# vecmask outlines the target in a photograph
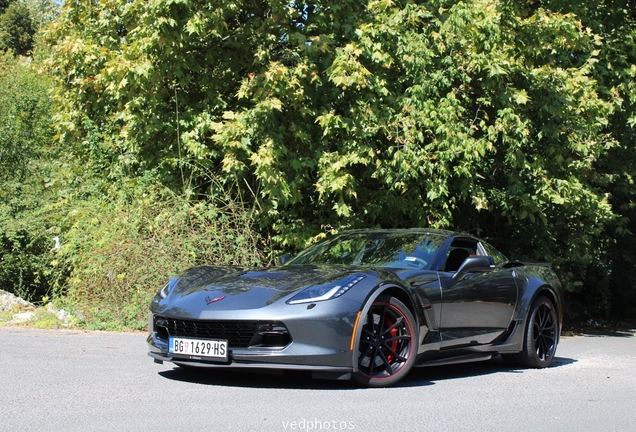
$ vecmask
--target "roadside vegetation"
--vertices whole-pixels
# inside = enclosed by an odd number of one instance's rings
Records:
[[[436,227],[471,232],[492,243],[512,258],[552,262],[567,291],[566,321],[627,317],[636,311],[636,281],[632,274],[636,253],[636,142],[636,18],[633,0],[568,2],[507,0],[462,2],[457,0],[227,1],[162,0],[58,3],[47,0],[0,0],[0,288],[30,301],[48,303],[73,312],[74,324],[95,329],[143,329],[150,298],[170,277],[191,266],[203,264],[268,265],[280,254],[295,251],[342,229],[381,227]]]

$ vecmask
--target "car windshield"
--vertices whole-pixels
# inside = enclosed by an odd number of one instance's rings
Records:
[[[409,269],[431,269],[432,263],[436,253],[446,239],[443,235],[428,234],[411,232],[354,232],[350,233],[344,233],[310,247],[288,262],[286,265],[315,264],[327,264],[398,268]]]

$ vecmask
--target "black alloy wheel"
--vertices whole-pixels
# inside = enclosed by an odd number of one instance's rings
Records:
[[[539,296],[535,300],[531,309],[525,332],[525,336],[523,350],[516,354],[507,354],[501,356],[505,361],[510,364],[534,368],[544,368],[549,366],[552,362],[555,356],[557,346],[559,326],[556,310],[552,302],[546,296]]]
[[[358,341],[358,372],[353,375],[354,382],[369,387],[383,387],[391,385],[402,379],[411,369],[415,359],[418,341],[415,331],[415,321],[412,314],[404,304],[394,297],[386,296],[380,296],[373,303],[361,323],[361,330]]]

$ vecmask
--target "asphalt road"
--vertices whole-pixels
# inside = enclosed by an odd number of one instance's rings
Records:
[[[555,366],[544,370],[517,370],[506,367],[499,359],[467,365],[416,369],[396,387],[385,389],[358,389],[346,383],[312,380],[301,374],[286,376],[220,372],[196,373],[154,363],[146,354],[145,335],[14,328],[0,328],[0,431],[298,431],[302,430],[421,431],[631,431],[636,429],[636,340],[633,333],[564,338],[559,346]]]

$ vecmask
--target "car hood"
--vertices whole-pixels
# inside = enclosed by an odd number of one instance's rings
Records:
[[[363,269],[355,267],[299,265],[250,270],[239,267],[199,267],[188,270],[177,279],[171,281],[171,288],[166,299],[155,298],[153,308],[154,312],[179,315],[199,316],[201,312],[211,310],[242,310],[262,308],[305,288],[314,285],[319,285],[335,282],[356,273],[364,273]]]

